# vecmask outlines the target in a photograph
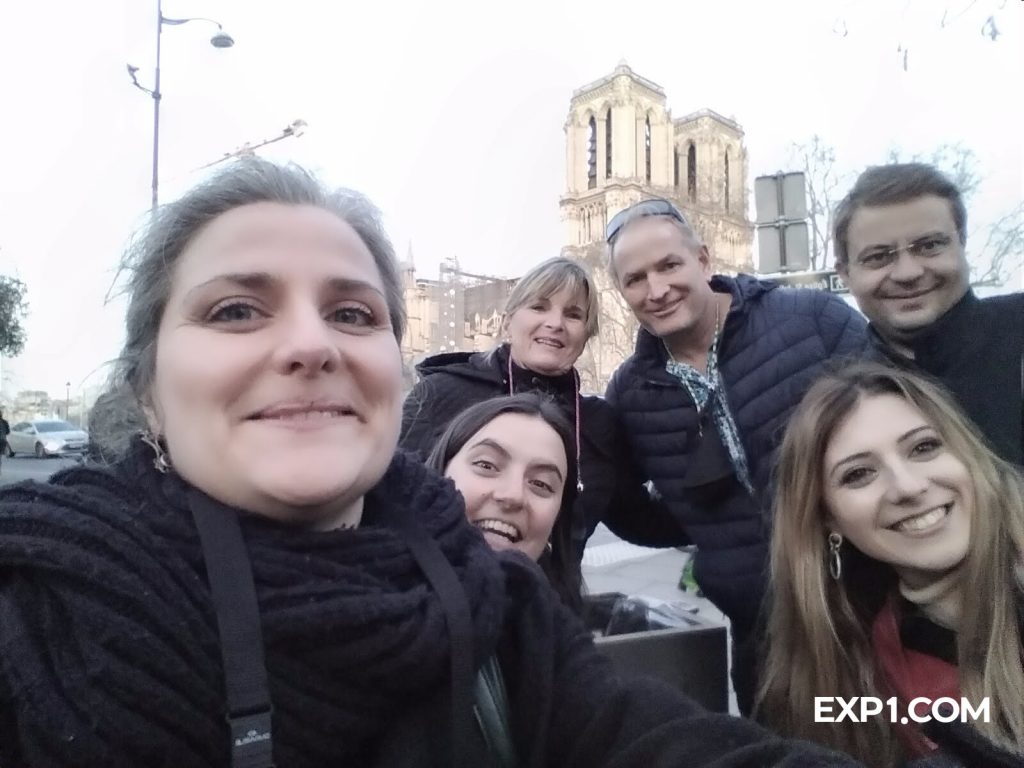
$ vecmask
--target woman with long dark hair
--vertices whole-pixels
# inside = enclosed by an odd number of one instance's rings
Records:
[[[508,397],[493,398],[474,405],[457,415],[435,446],[426,464],[453,480],[465,499],[468,520],[481,530],[494,550],[515,549],[537,561],[564,602],[578,613],[582,610],[580,564],[572,550],[572,508],[576,492],[576,469],[571,460],[574,436],[559,406],[549,398],[532,392]]]

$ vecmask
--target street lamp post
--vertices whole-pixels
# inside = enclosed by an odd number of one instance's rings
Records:
[[[156,208],[158,204],[159,170],[159,139],[161,91],[161,47],[162,29],[164,25],[177,26],[193,21],[204,21],[215,25],[218,30],[210,40],[211,45],[219,49],[230,48],[235,44],[233,38],[224,31],[220,23],[204,17],[194,17],[179,19],[165,17],[162,13],[162,0],[157,0],[156,57],[154,72],[154,86],[151,90],[140,84],[136,76],[138,68],[127,64],[128,72],[135,86],[149,95],[154,101],[154,115],[152,165],[152,209]]]
[[[66,421],[70,421],[69,406],[70,408],[70,388],[71,384],[69,380],[66,384],[66,396],[65,419]]]

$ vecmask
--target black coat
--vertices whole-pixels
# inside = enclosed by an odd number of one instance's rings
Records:
[[[967,414],[982,432],[995,452],[1008,461],[1024,467],[1024,292],[981,299],[969,291],[956,305],[908,345],[915,353],[912,360],[888,345],[873,326],[870,334],[875,355],[898,366],[930,375],[949,389]]]
[[[631,456],[618,416],[604,399],[594,396],[582,396],[580,400],[581,476],[584,488],[574,505],[574,545],[580,557],[587,538],[601,521],[620,537],[637,545],[664,546],[685,543],[685,537],[662,505],[652,500],[644,487],[645,480]],[[508,345],[503,345],[488,353],[450,353],[429,357],[416,368],[421,378],[405,401],[400,446],[425,458],[454,417],[469,406],[487,399],[509,394],[508,367]],[[573,371],[558,377],[543,376],[513,365],[514,392],[535,391],[552,395],[561,406],[571,424],[575,419],[575,377]]]
[[[719,366],[727,401],[746,453],[754,494],[749,494],[736,478],[725,457],[727,478],[710,484],[701,481],[716,469],[714,452],[707,450],[711,442],[701,440],[696,406],[678,379],[666,371],[667,353],[661,341],[642,329],[634,353],[614,374],[605,396],[621,413],[632,450],[679,525],[697,547],[694,575],[704,593],[731,619],[734,640],[745,648],[744,660],[732,666],[742,709],[751,703],[753,675],[750,647],[766,589],[773,473],[777,449],[790,414],[828,361],[864,354],[865,320],[838,296],[814,290],[784,288],[743,275],[734,279],[716,275],[711,282],[712,290],[733,295],[719,343]]]
[[[348,766],[375,768],[451,767],[451,654],[459,631],[438,592],[417,568],[409,540],[390,524],[393,519],[414,519],[419,535],[433,538],[454,578],[448,586],[466,599],[468,633],[460,643],[477,662],[497,653],[507,685],[512,735],[522,768],[726,766],[841,766],[853,763],[812,746],[781,740],[749,722],[707,712],[658,681],[622,681],[594,648],[590,636],[554,596],[534,564],[515,552],[497,558],[466,519],[453,485],[399,454],[378,486],[367,495],[363,521],[356,530],[304,531],[238,512],[250,558],[260,611],[273,711],[274,753],[278,766]],[[215,618],[196,532],[186,507],[190,489],[179,477],[156,474],[151,457],[138,444],[128,461],[108,470],[77,468],[60,473],[49,483],[26,482],[0,491],[0,763],[5,767],[212,768],[229,765],[223,670]],[[479,732],[462,756],[466,766],[491,766]]]

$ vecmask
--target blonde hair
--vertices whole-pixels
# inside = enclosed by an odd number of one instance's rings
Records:
[[[792,417],[780,449],[771,551],[771,603],[763,669],[755,712],[759,719],[786,735],[816,741],[848,753],[869,765],[886,767],[900,763],[900,749],[891,726],[881,716],[864,723],[814,723],[814,699],[818,696],[884,696],[889,690],[875,663],[870,642],[871,621],[897,580],[892,567],[867,557],[848,544],[844,546],[842,580],[831,579],[827,569],[823,455],[837,428],[864,398],[886,394],[899,396],[920,410],[942,437],[949,451],[967,466],[975,488],[970,542],[962,574],[973,600],[965,589],[957,641],[961,694],[977,706],[987,696],[991,707],[991,722],[975,724],[991,740],[1018,753],[1024,743],[1024,657],[1016,602],[1024,592],[1020,563],[1024,546],[1024,481],[1013,466],[997,457],[943,389],[919,376],[872,363],[858,363],[821,378],[811,387]]]
[[[564,257],[554,257],[541,263],[529,271],[519,279],[508,296],[504,310],[506,324],[510,316],[519,309],[541,299],[546,299],[563,289],[567,289],[573,295],[581,295],[583,300],[583,308],[586,314],[585,325],[587,339],[594,337],[599,332],[599,302],[596,288],[587,270],[580,263]]]

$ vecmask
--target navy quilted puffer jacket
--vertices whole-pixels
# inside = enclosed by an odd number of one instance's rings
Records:
[[[703,592],[730,617],[737,643],[752,632],[765,591],[770,522],[771,477],[777,449],[789,415],[829,359],[862,355],[866,344],[865,322],[861,315],[835,295],[814,290],[786,288],[742,274],[735,279],[716,275],[711,281],[713,291],[733,294],[720,341],[719,364],[727,399],[746,452],[755,493],[752,497],[736,479],[710,503],[701,501],[685,488],[683,479],[698,439],[698,413],[683,385],[665,370],[667,355],[663,342],[641,329],[634,354],[619,367],[608,386],[606,397],[620,412],[636,459],[698,551],[694,573]]]

